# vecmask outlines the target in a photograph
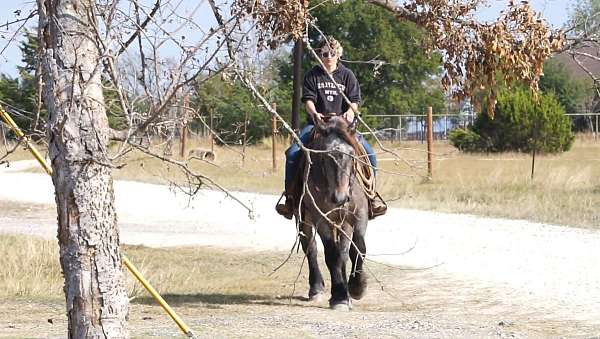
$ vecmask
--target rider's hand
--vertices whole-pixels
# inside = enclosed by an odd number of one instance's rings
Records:
[[[354,123],[355,115],[355,114],[353,110],[350,110],[348,111],[342,115],[348,122],[350,125],[353,121]]]
[[[315,123],[322,123],[323,121],[324,115],[318,112],[316,112],[313,116],[314,119],[316,120]]]

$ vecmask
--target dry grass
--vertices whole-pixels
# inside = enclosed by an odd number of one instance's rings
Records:
[[[43,240],[38,238],[12,235],[0,235],[0,258],[2,258],[2,265],[0,265],[0,298],[5,297],[58,297],[62,292],[63,280],[58,259],[58,246],[55,240]]]
[[[386,174],[381,175],[379,186],[386,197],[393,201],[394,206],[500,217],[524,219],[572,226],[597,228],[600,224],[600,211],[596,208],[600,203],[600,143],[583,142],[578,141],[571,152],[560,155],[537,156],[536,163],[535,180],[530,179],[531,157],[523,154],[477,155],[467,155],[456,152],[452,147],[442,144],[436,145],[435,151],[438,155],[434,165],[434,181],[427,182],[419,178],[408,179]],[[407,158],[417,159],[423,156],[419,151],[403,151]],[[392,171],[396,170],[390,162],[383,162],[383,168]],[[424,170],[415,172],[422,175]],[[404,172],[412,171],[405,167]]]
[[[182,301],[190,298],[200,302],[215,303],[231,303],[237,298],[256,297],[266,295],[291,295],[302,257],[299,253],[280,270],[270,276],[274,268],[280,264],[287,255],[279,252],[261,252],[205,247],[184,247],[157,249],[139,246],[125,246],[124,251],[157,290],[175,300]],[[129,295],[137,298],[140,303],[154,303],[147,296],[146,291],[128,274],[127,283]],[[303,275],[298,282],[298,290],[304,292],[307,277]]]
[[[597,228],[600,224],[600,213],[596,206],[600,205],[600,142],[588,137],[579,137],[571,151],[560,155],[537,156],[535,181],[530,180],[531,156],[516,153],[471,155],[461,153],[446,143],[440,142],[434,145],[435,158],[433,182],[426,181],[425,145],[421,143],[404,143],[386,145],[399,153],[411,166],[401,161],[393,161],[391,154],[379,154],[380,170],[378,188],[392,206],[510,218],[524,219],[578,227]],[[217,158],[214,163],[192,160],[191,168],[206,175],[231,190],[248,191],[279,194],[283,188],[284,151],[288,144],[287,140],[277,139],[277,170],[273,171],[270,139],[266,139],[263,144],[247,148],[246,159],[242,164],[241,147],[229,148],[214,146]],[[122,161],[127,165],[114,173],[116,179],[168,184],[172,182],[183,183],[186,178],[178,168],[137,152],[132,152]],[[211,149],[210,143],[206,140],[192,140],[189,148]],[[178,152],[178,145],[174,145],[173,151]],[[23,158],[23,153],[19,152],[18,157]]]
[[[507,298],[496,295],[488,289],[474,288],[473,282],[436,274],[436,270],[406,271],[369,263],[370,286],[366,297],[355,304],[355,311],[348,313],[328,311],[327,302],[308,303],[299,298],[307,293],[306,266],[292,298],[293,285],[300,266],[301,254],[294,255],[293,259],[272,277],[268,274],[287,256],[284,252],[247,252],[206,247],[157,249],[124,246],[124,251],[183,319],[201,338],[242,337],[260,338],[303,337],[354,337],[358,334],[371,337],[489,337],[490,333],[500,336],[535,337],[582,337],[598,331],[594,324],[556,318],[546,310],[513,302],[513,297]],[[0,235],[0,243],[5,264],[0,275],[0,338],[64,337],[67,327],[64,299],[60,290],[63,282],[59,272],[56,240],[48,241],[30,237]],[[126,272],[129,295],[134,297],[130,305],[129,324],[132,338],[173,337],[181,335],[176,326],[155,302],[133,282]],[[507,328],[495,325],[509,313],[512,324]],[[327,281],[327,274],[323,264],[322,269]],[[377,283],[371,273],[383,283]]]
[[[291,294],[293,285],[300,266],[301,255],[294,256],[290,263],[271,276],[268,275],[285,259],[286,254],[275,252],[250,252],[209,247],[188,247],[159,249],[140,246],[123,246],[123,251],[158,291],[175,299],[198,298],[198,293],[215,303],[220,297],[222,302],[240,295],[262,295],[267,291],[271,294]],[[0,268],[0,298],[62,298],[63,279],[59,262],[58,245],[56,240],[47,240],[36,237],[17,235],[0,235],[0,254],[3,259],[3,264]],[[125,272],[128,295],[141,303],[152,303],[143,287],[127,272]],[[306,278],[303,274],[298,287],[301,292],[305,289]]]
[[[600,203],[600,143],[588,138],[579,138],[571,151],[560,155],[537,156],[535,181],[530,180],[531,156],[515,153],[470,155],[461,153],[447,143],[439,142],[434,145],[435,158],[433,182],[426,181],[426,146],[420,143],[386,144],[409,163],[394,160],[393,155],[380,153],[379,190],[392,206],[510,218],[515,218],[573,226],[594,228],[600,226],[600,213],[596,208]],[[271,193],[280,193],[283,187],[284,150],[287,145],[286,140],[278,140],[278,169],[272,172],[271,144],[249,147],[244,165],[239,154],[226,148],[215,147],[217,159],[213,165],[197,161],[192,166],[226,187],[235,190]],[[167,183],[171,180],[182,182],[185,178],[174,167],[145,156],[133,155],[127,161],[128,165],[115,173],[116,177],[122,179]],[[197,141],[195,147],[210,149],[209,143]]]

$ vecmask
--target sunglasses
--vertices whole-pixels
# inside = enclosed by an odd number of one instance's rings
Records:
[[[332,58],[336,56],[337,55],[335,51],[325,51],[327,52],[322,52],[321,55],[322,58]]]

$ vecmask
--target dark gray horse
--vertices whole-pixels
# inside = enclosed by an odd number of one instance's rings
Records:
[[[354,129],[348,127],[345,119],[335,117],[326,122],[315,127],[315,138],[308,147],[318,152],[311,152],[312,164],[308,173],[307,187],[310,192],[304,193],[300,212],[296,216],[300,222],[300,238],[303,249],[307,256],[309,267],[309,300],[320,299],[324,294],[324,284],[317,260],[316,230],[323,243],[326,263],[331,275],[331,297],[329,301],[330,307],[337,310],[349,310],[351,306],[350,298],[359,299],[364,295],[368,283],[363,268],[363,255],[366,251],[364,238],[368,220],[368,200],[356,177],[355,168],[357,142]],[[345,266],[349,258],[352,265],[349,280]]]

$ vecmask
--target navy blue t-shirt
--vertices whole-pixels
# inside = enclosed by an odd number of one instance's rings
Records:
[[[322,114],[333,113],[341,114],[347,111],[349,107],[342,95],[339,93],[338,89],[324,70],[320,65],[316,65],[310,71],[305,74],[303,89],[302,102],[309,100],[314,101],[317,112]],[[353,72],[349,69],[339,63],[337,68],[331,75],[340,86],[344,93],[352,103],[360,103],[361,99],[359,84]],[[313,123],[309,115],[309,124]]]

